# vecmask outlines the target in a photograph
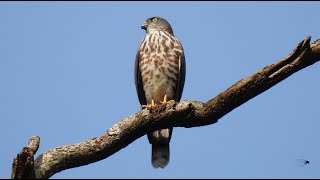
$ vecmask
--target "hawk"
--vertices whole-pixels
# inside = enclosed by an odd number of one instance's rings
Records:
[[[171,25],[164,19],[160,17],[150,17],[141,26],[142,29],[146,30],[146,35],[139,47],[138,50],[135,61],[135,69],[134,71],[136,88],[140,104],[142,108],[151,108],[157,105],[166,103],[168,101],[173,100],[177,102],[180,101],[184,86],[186,69],[184,51],[180,42],[174,35]],[[151,160],[154,168],[164,168],[168,164],[170,155],[169,144],[171,137],[173,128],[168,128],[155,131],[152,133],[147,134],[148,139],[150,144],[152,144],[152,156]]]

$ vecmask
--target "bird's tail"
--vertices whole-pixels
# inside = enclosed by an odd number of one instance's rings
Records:
[[[156,131],[151,134],[148,135],[149,140],[152,145],[152,159],[151,157],[152,162],[152,166],[155,168],[159,168],[159,167],[163,168],[167,166],[169,162],[170,157],[170,153],[169,144],[171,138],[172,128],[168,129],[164,129]]]
[[[152,144],[152,166],[155,168],[159,168],[159,167],[163,168],[167,166],[168,165],[170,156],[169,143],[164,143],[166,144]]]

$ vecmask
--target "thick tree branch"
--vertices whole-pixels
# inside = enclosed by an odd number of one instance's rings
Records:
[[[278,62],[267,66],[250,76],[239,81],[223,92],[214,98],[205,103],[194,101],[184,101],[177,103],[170,101],[165,105],[157,107],[151,111],[145,109],[122,120],[108,129],[107,133],[95,138],[80,143],[53,148],[42,154],[35,160],[35,178],[48,178],[56,173],[66,169],[86,165],[104,159],[128,145],[138,138],[152,131],[168,127],[191,127],[208,125],[216,122],[222,117],[234,109],[280,82],[294,73],[320,60],[320,39],[310,45],[310,36],[309,36],[297,45],[296,49],[285,58]]]

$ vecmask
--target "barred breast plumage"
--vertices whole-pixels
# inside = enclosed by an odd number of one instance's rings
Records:
[[[140,47],[140,65],[143,87],[145,93],[146,99],[148,104],[152,104],[151,103],[152,98],[156,104],[163,100],[164,95],[166,94],[168,100],[174,99],[174,95],[177,87],[177,83],[179,70],[179,58],[182,53],[182,47],[180,43],[177,39],[172,37],[169,33],[161,31],[154,31],[147,34]]]

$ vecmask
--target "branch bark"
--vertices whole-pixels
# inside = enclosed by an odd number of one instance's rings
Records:
[[[43,178],[49,178],[56,173],[67,169],[85,165],[107,158],[140,137],[150,132],[160,129],[171,127],[184,127],[188,128],[193,127],[214,124],[222,117],[244,103],[272,87],[294,73],[315,63],[320,60],[320,40],[317,40],[310,44],[311,37],[309,36],[302,40],[297,46],[287,57],[275,63],[265,67],[250,76],[239,81],[217,96],[205,103],[187,100],[179,102],[170,101],[166,104],[151,110],[144,109],[128,117],[113,125],[106,133],[92,139],[76,144],[62,146],[51,149],[37,157],[34,164],[34,176],[36,179]]]
[[[22,150],[13,161],[12,170],[11,179],[34,179],[35,176],[34,171],[34,155],[37,151],[39,147],[40,139],[40,137],[38,136],[33,136],[29,139],[28,146],[24,147]]]

